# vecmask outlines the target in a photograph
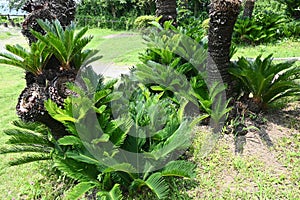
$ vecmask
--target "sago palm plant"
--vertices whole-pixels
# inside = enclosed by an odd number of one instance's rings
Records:
[[[87,27],[75,33],[76,28],[74,24],[64,27],[57,20],[52,23],[48,21],[44,22],[38,19],[40,26],[44,29],[45,35],[32,30],[38,41],[32,43],[28,50],[18,45],[12,46],[7,44],[7,53],[0,53],[0,63],[19,67],[26,70],[26,87],[21,93],[16,107],[17,113],[22,120],[27,121],[38,121],[46,124],[59,138],[59,133],[63,134],[65,132],[62,126],[50,117],[44,107],[44,101],[50,99],[57,103],[59,106],[63,106],[63,102],[72,92],[65,86],[70,82],[74,82],[79,68],[86,65],[101,57],[95,56],[98,51],[94,50],[83,50],[84,47],[91,41],[92,37],[83,37],[87,31]]]
[[[121,115],[113,116],[112,112],[114,101],[118,100],[115,106],[120,107],[127,99],[125,94],[121,99],[116,97],[118,93],[113,92],[115,81],[104,83],[102,78],[99,79],[97,87],[89,87],[90,83],[94,81],[90,76],[83,79],[87,84],[88,91],[84,91],[76,86],[70,86],[79,95],[67,98],[63,108],[58,107],[56,103],[48,100],[45,106],[52,117],[64,124],[70,134],[56,140],[48,129],[36,125],[24,124],[19,128],[5,132],[12,137],[7,146],[0,147],[0,152],[4,153],[27,152],[38,153],[39,157],[31,157],[27,154],[11,165],[25,163],[31,161],[45,159],[52,159],[57,168],[79,183],[65,194],[66,199],[77,199],[91,191],[94,198],[119,200],[126,195],[133,196],[137,193],[147,194],[151,190],[159,199],[166,198],[169,192],[169,183],[165,177],[174,177],[190,178],[194,177],[194,164],[184,160],[176,160],[176,155],[187,147],[190,142],[190,135],[191,123],[182,116],[183,111],[178,110],[169,100],[161,99],[161,95],[151,95],[149,90],[144,86],[140,84],[139,88],[129,101],[129,110],[123,110]],[[123,91],[123,86],[132,85],[132,82],[120,85],[119,91]],[[144,155],[143,161],[135,163],[136,158],[141,158],[140,154]],[[91,117],[94,111],[95,118]]]
[[[76,27],[74,23],[72,23],[64,29],[58,20],[56,20],[51,23],[48,21],[44,21],[38,20],[39,24],[46,33],[45,37],[43,34],[32,30],[32,34],[39,40],[49,47],[54,55],[59,61],[61,66],[60,67],[61,70],[79,69],[84,63],[85,65],[86,58],[90,58],[90,54],[94,55],[98,52],[95,50],[83,50],[86,45],[92,40],[93,36],[83,37],[89,28],[86,27],[82,29],[76,34]],[[96,57],[92,60],[99,59],[99,57]],[[83,57],[85,59],[79,59]]]
[[[113,119],[111,115],[110,101],[105,103],[111,92],[105,92],[109,88],[103,87],[103,90],[96,92],[94,96],[89,100],[84,95],[70,101],[66,101],[64,109],[57,107],[55,103],[48,101],[46,106],[51,116],[65,124],[67,129],[71,131],[72,135],[64,137],[58,140],[59,145],[77,148],[75,149],[70,148],[64,155],[64,159],[60,158],[55,161],[59,169],[64,172],[72,178],[77,180],[80,183],[67,193],[67,198],[72,199],[77,199],[85,193],[94,189],[98,191],[97,196],[103,198],[113,195],[116,199],[120,199],[123,191],[131,195],[138,192],[142,192],[145,187],[151,191],[160,199],[168,197],[169,185],[164,178],[169,177],[177,177],[190,178],[194,177],[194,171],[195,165],[187,161],[182,160],[172,161],[173,156],[177,153],[185,149],[189,145],[190,135],[190,124],[185,119],[179,119],[173,105],[168,100],[160,100],[160,95],[148,96],[149,90],[142,85],[140,90],[136,93],[134,99],[130,100],[129,110],[121,112],[123,115]],[[97,112],[98,119],[91,119],[90,111]],[[85,106],[91,104],[95,99],[97,106]],[[116,106],[124,102],[121,97]],[[96,127],[95,123],[100,123],[100,128]],[[71,103],[78,106],[72,108]],[[95,173],[95,169],[98,170],[96,174],[91,174],[91,172]],[[158,164],[162,166],[157,169]],[[168,112],[167,115],[162,112]],[[94,127],[90,127],[92,123]],[[86,148],[91,151],[83,149]]]
[[[36,76],[38,76],[42,74],[45,67],[48,61],[52,54],[47,47],[48,46],[44,43],[39,41],[31,45],[29,50],[19,45],[6,45],[6,49],[9,53],[0,53],[0,57],[2,57],[2,59],[0,59],[0,63],[3,64],[14,66],[18,67],[30,72]]]
[[[229,71],[229,72],[239,80],[240,80],[246,93],[252,97],[252,101],[260,108],[267,108],[267,106],[276,101],[286,97],[291,97],[295,96],[300,95],[300,87],[299,83],[300,75],[300,68],[292,62],[288,62],[280,63],[276,64],[272,62],[272,54],[263,59],[259,56],[253,61],[247,59],[242,57],[237,61]]]

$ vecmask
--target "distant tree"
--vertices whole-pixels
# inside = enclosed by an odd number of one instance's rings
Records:
[[[286,14],[295,19],[300,19],[300,1],[298,0],[277,0],[278,2],[286,5]]]
[[[78,7],[77,13],[80,15],[98,16],[102,15],[103,16],[117,18],[122,16],[126,16],[129,13],[133,13],[136,15],[146,15],[153,14],[155,10],[155,1],[153,0],[127,0],[129,1],[121,0],[113,0],[115,1],[107,0],[82,0],[78,2],[77,9]]]
[[[14,9],[19,10],[23,7],[27,0],[9,0],[9,7],[10,9]]]
[[[176,24],[177,12],[176,7],[177,9],[177,4],[176,0],[156,0],[156,15],[160,17],[161,17],[160,21],[160,24],[162,24],[166,21],[173,20],[174,22],[174,24]]]
[[[251,18],[252,16],[255,5],[255,0],[246,0],[244,5],[244,9],[243,16],[245,18]]]

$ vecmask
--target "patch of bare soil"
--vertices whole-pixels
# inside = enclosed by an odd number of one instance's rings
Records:
[[[300,128],[300,102],[290,104],[284,109],[271,112],[262,115],[266,121],[265,125],[261,126],[260,130],[256,130],[250,131],[244,136],[239,136],[235,137],[233,134],[225,135],[219,142],[224,144],[229,147],[230,151],[243,157],[255,157],[264,164],[265,168],[272,172],[276,176],[280,176],[282,173],[287,175],[290,173],[287,168],[283,165],[279,159],[281,152],[277,151],[277,145],[283,138],[287,138],[291,137],[295,134],[299,134]],[[233,170],[229,170],[223,173],[223,184],[228,185],[234,182],[234,177],[237,177],[237,172]],[[251,191],[255,187],[251,187],[246,191]],[[237,152],[237,148],[242,148],[242,151]],[[250,181],[248,186],[251,184]]]

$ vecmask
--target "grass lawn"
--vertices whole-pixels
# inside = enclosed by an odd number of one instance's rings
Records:
[[[90,44],[86,47],[100,50],[98,54],[104,56],[98,61],[105,63],[114,63],[118,66],[129,66],[134,65],[139,62],[138,57],[139,53],[145,49],[145,45],[141,35],[135,32],[114,31],[105,29],[100,31],[97,29],[90,29],[87,34],[93,35],[94,37]]]
[[[254,133],[247,135],[247,143],[243,155],[237,156],[234,152],[234,140],[232,135],[224,136],[217,144],[213,152],[202,160],[200,153],[205,131],[199,129],[193,147],[193,160],[198,164],[196,180],[192,183],[183,181],[178,184],[178,188],[172,189],[178,193],[182,193],[183,199],[300,199],[300,139],[299,114],[300,108],[299,103],[288,109],[291,109],[269,114],[265,117],[268,121],[268,131],[274,145],[270,147]],[[4,168],[4,162],[14,158],[10,156],[0,156],[0,199],[32,199],[40,195],[46,199],[51,199],[52,193],[62,186],[59,185],[53,186],[51,180],[42,176],[44,168],[38,163],[9,168]],[[138,55],[145,47],[140,36],[135,33],[106,30],[91,29],[88,33],[95,36],[88,48],[98,48],[103,58],[100,62],[112,62],[118,65],[135,65],[138,61]],[[0,144],[4,143],[6,139],[3,135],[3,130],[11,127],[10,122],[16,119],[15,106],[19,95],[25,86],[23,70],[0,65],[0,108],[1,112],[0,121]],[[273,52],[275,57],[300,57],[299,42],[285,41],[275,45],[251,47],[240,47],[235,58],[239,56],[254,57],[261,53],[265,56]],[[26,43],[19,34],[11,34],[1,31],[0,36],[0,47],[6,43],[17,42]]]
[[[254,58],[261,54],[265,57],[272,53],[275,58],[296,57],[300,57],[300,41],[297,41],[285,40],[279,42],[272,45],[268,44],[269,45],[259,45],[254,47],[252,46],[238,46],[238,50],[236,54],[233,57],[233,59],[237,59],[237,58],[242,56],[250,58]]]

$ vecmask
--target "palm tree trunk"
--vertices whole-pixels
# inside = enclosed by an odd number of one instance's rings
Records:
[[[252,16],[255,4],[255,0],[246,0],[244,7],[243,18],[252,18]]]
[[[241,5],[241,0],[212,0],[210,6],[210,11],[209,13],[210,19],[208,37],[208,74],[209,84],[212,84],[217,81],[219,82],[219,75],[220,73],[223,82],[228,85],[230,91],[231,79],[228,69],[230,65],[230,50],[232,35],[235,23],[239,14]]]
[[[34,1],[28,0],[22,8],[25,11],[29,12],[29,13],[22,25],[22,34],[26,37],[28,38],[30,44],[36,41],[36,38],[31,34],[30,30],[32,29],[39,32],[44,33],[44,32],[41,27],[37,24],[37,19],[47,20],[51,21],[57,19],[60,21],[63,26],[67,26],[68,25],[73,21],[75,17],[76,5],[74,0],[40,0]]]
[[[176,25],[177,11],[176,12],[177,5],[176,0],[156,0],[156,16],[160,17],[161,15],[161,18],[159,22],[162,26],[163,25],[165,21],[173,20],[174,21],[173,24]]]
[[[43,76],[35,77],[31,72],[26,72],[26,87],[20,95],[16,109],[18,116],[24,121],[30,121],[41,122],[50,128],[54,137],[57,139],[67,134],[67,133],[63,125],[59,122],[55,120],[49,115],[44,106],[44,102],[48,99],[50,99],[57,103],[59,106],[63,106],[63,102],[69,92],[65,87],[65,82],[74,82],[76,76],[73,72],[67,73],[60,70],[60,62],[53,55],[43,71]],[[76,7],[75,6],[75,0],[42,0],[34,1],[28,0],[22,9],[29,13],[24,22],[22,28],[22,34],[29,40],[29,44],[36,42],[36,38],[31,34],[30,30],[32,29],[41,33],[45,34],[42,28],[37,24],[37,19],[48,20],[50,21],[58,19],[63,27],[67,26],[74,20]],[[51,83],[51,85],[46,85],[46,83]]]

